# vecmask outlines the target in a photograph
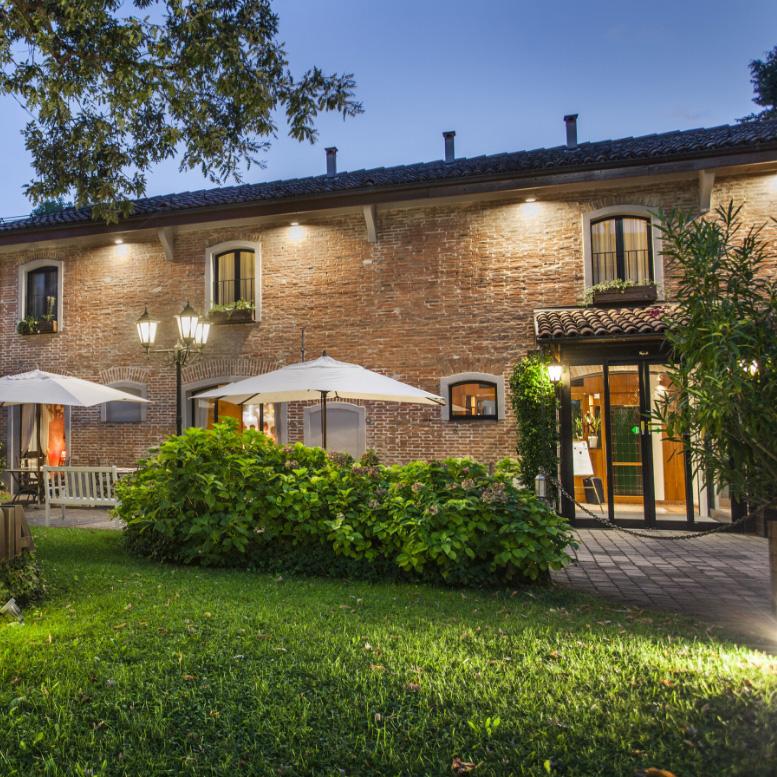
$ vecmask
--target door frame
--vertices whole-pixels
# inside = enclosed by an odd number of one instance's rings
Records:
[[[686,529],[694,525],[695,517],[692,490],[691,466],[686,452],[684,456],[684,475],[686,499],[686,520],[657,520],[653,476],[652,432],[650,426],[649,370],[651,364],[665,364],[672,360],[662,340],[602,343],[596,346],[589,342],[568,343],[557,350],[558,358],[565,367],[563,380],[559,393],[559,441],[560,445],[559,468],[560,481],[567,493],[574,494],[574,479],[572,463],[572,410],[569,366],[600,365],[603,373],[605,394],[604,401],[606,449],[608,516],[614,522],[614,504],[611,491],[614,487],[611,468],[609,366],[632,365],[637,367],[640,381],[640,435],[641,441],[644,514],[642,519],[620,520],[620,524],[632,526],[647,526],[664,529]],[[577,526],[599,526],[593,519],[576,517],[574,501],[562,495],[561,502],[561,514]]]

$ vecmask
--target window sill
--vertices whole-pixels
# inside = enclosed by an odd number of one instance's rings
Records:
[[[495,423],[502,419],[494,416],[451,416],[448,420],[452,423],[460,422],[469,423]]]

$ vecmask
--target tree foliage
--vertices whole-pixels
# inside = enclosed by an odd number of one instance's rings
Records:
[[[350,117],[362,111],[354,96],[354,80],[350,74],[326,74],[316,66],[296,77],[290,71],[283,43],[278,40],[278,18],[266,0],[9,0],[0,6],[0,91],[17,99],[32,116],[23,133],[36,175],[25,191],[34,204],[71,196],[77,206],[92,206],[93,217],[113,221],[131,212],[130,198],[144,195],[147,171],[158,162],[179,155],[181,169],[199,168],[213,182],[237,178],[242,164],[260,164],[257,158],[277,133],[279,118],[285,119],[291,137],[305,142],[316,138],[314,122],[320,111],[335,111]]]
[[[516,419],[518,439],[517,450],[520,461],[521,480],[527,488],[533,488],[535,476],[541,471],[555,477],[557,472],[557,440],[556,391],[547,373],[548,358],[540,354],[529,354],[515,366],[510,381],[513,407]],[[549,485],[549,495],[553,495],[556,490]]]
[[[745,117],[740,121],[760,120],[777,118],[777,46],[767,53],[763,60],[757,59],[750,62],[749,66],[754,93],[753,101],[764,109],[759,112],[751,114]]]
[[[687,441],[695,470],[721,484],[729,484],[735,496],[748,502],[756,509],[777,503],[777,371],[777,289],[771,255],[763,235],[763,226],[743,228],[740,208],[731,203],[707,217],[698,219],[679,213],[666,214],[662,227],[664,257],[679,281],[676,309],[669,315],[667,338],[678,360],[668,371],[673,388],[655,410],[672,438]]]

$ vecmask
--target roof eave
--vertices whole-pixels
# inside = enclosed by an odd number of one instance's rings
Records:
[[[566,185],[639,176],[684,173],[720,167],[740,166],[777,161],[777,140],[745,152],[740,148],[717,150],[713,156],[698,152],[681,156],[620,161],[604,164],[572,166],[561,169],[536,170],[522,176],[511,173],[470,176],[418,183],[362,187],[357,189],[320,193],[311,196],[249,201],[244,203],[183,208],[160,213],[140,214],[111,225],[92,222],[79,222],[27,227],[0,232],[0,245],[7,245],[158,228],[193,223],[206,214],[211,221],[258,216],[279,215],[361,205],[393,203],[561,185]]]

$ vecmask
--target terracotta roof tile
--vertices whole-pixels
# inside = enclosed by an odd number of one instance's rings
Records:
[[[247,184],[142,198],[135,201],[134,216],[144,216],[207,207],[226,206],[336,194],[377,191],[383,188],[459,182],[474,178],[521,176],[570,171],[595,170],[612,166],[636,165],[756,150],[777,150],[777,119],[678,131],[612,140],[581,143],[573,148],[561,146],[457,159],[451,162],[438,161],[339,173],[333,176],[322,175],[311,177]],[[54,213],[11,220],[0,219],[0,231],[5,232],[91,221],[90,208],[67,208]]]
[[[537,340],[544,341],[559,339],[624,336],[650,336],[663,334],[665,330],[665,316],[672,311],[672,305],[652,305],[647,307],[628,307],[612,308],[582,307],[546,309],[535,311],[535,329]]]

